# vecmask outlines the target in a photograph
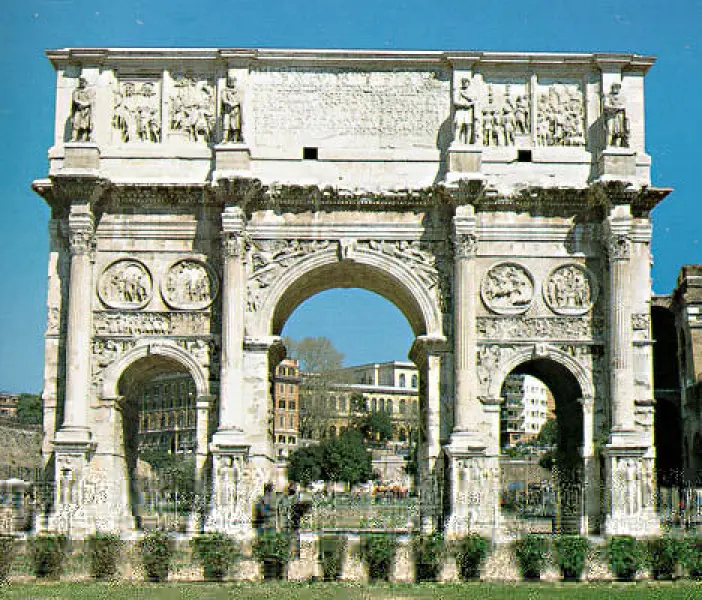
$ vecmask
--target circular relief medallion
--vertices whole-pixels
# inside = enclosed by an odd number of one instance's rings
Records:
[[[132,259],[120,259],[107,266],[103,271],[98,282],[98,294],[102,302],[109,307],[119,309],[140,309],[147,305],[151,298],[153,287],[152,278],[147,268],[139,261]]]
[[[525,312],[529,307],[532,301],[534,293],[534,282],[529,272],[521,265],[514,263],[501,263],[490,268],[483,278],[481,286],[481,294],[484,304],[491,310],[499,314],[517,314]]]
[[[161,290],[164,301],[172,308],[197,310],[207,308],[216,297],[218,283],[215,275],[207,265],[196,260],[184,259],[173,264],[169,269],[164,281],[161,286]]]
[[[577,264],[570,264],[556,267],[550,274],[543,289],[544,300],[551,310],[557,314],[570,315],[583,315],[591,310],[597,294],[596,285],[593,278],[585,267]]]

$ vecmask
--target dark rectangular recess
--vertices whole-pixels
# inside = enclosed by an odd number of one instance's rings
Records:
[[[303,147],[303,160],[318,160],[318,147]]]
[[[532,151],[530,150],[518,150],[517,159],[518,162],[532,162]]]

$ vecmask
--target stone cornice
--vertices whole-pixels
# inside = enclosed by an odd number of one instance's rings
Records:
[[[426,51],[380,50],[241,48],[62,48],[45,52],[55,68],[77,63],[98,65],[113,62],[135,61],[146,62],[177,60],[204,60],[261,63],[265,65],[278,62],[323,64],[328,63],[353,65],[359,63],[369,63],[381,65],[385,63],[409,63],[436,66],[443,64],[460,68],[466,64],[479,65],[510,65],[523,68],[551,67],[555,66],[600,68],[615,65],[620,69],[640,70],[645,72],[656,62],[654,57],[635,54],[599,53],[500,52],[478,51]]]

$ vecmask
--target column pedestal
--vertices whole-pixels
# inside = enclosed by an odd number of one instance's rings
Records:
[[[458,144],[454,142],[450,147],[448,151],[448,166],[447,181],[450,183],[462,179],[482,179],[481,169],[482,167],[482,147],[473,145]]]
[[[220,532],[235,536],[239,539],[247,540],[253,537],[252,520],[252,509],[259,491],[250,477],[249,456],[249,446],[229,446],[217,445],[213,442],[211,447],[212,457],[212,471],[213,477],[212,500],[209,514],[205,524],[205,531]]]

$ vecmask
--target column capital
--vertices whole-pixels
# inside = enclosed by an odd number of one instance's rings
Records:
[[[478,239],[476,233],[467,233],[463,234],[456,234],[454,237],[454,250],[455,258],[459,260],[462,259],[466,259],[474,257],[477,251]]]
[[[444,353],[449,350],[446,337],[433,335],[422,335],[416,337],[413,343],[409,353],[410,360],[419,365],[425,361],[431,356]]]
[[[95,229],[94,216],[87,204],[73,205],[68,218],[68,236],[71,255],[84,255],[93,253],[95,249]]]
[[[579,404],[580,403],[584,410],[591,410],[594,406],[594,398],[590,397],[583,397],[578,399]]]
[[[606,252],[610,261],[622,260],[626,260],[630,257],[632,245],[632,239],[633,219],[630,205],[626,204],[613,206],[609,215],[604,222],[604,238],[603,240]]]

